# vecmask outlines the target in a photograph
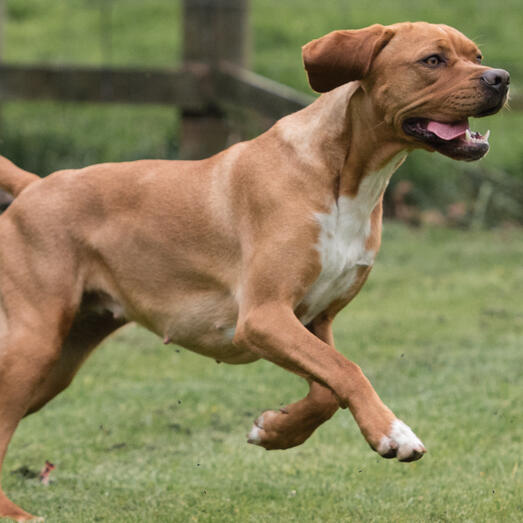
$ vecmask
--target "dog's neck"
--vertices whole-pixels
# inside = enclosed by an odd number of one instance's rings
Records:
[[[394,131],[377,111],[359,82],[351,82],[321,96],[312,104],[303,110],[280,121],[280,135],[298,149],[299,157],[309,163],[319,175],[329,177],[328,184],[335,187],[334,192],[339,195],[355,196],[362,181],[367,175],[381,171],[385,166],[390,165],[390,174],[396,170],[406,157],[408,151],[403,143],[397,139]]]
[[[340,194],[351,196],[356,195],[363,179],[374,173],[387,171],[389,177],[403,162],[408,152],[404,144],[398,139],[396,131],[387,123],[361,85],[357,85],[346,100],[346,108],[344,116],[344,123],[346,131],[343,146],[347,150],[340,176]]]

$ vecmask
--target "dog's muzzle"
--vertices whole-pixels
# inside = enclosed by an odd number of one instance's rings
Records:
[[[502,69],[489,69],[483,73],[480,79],[480,82],[484,89],[486,98],[482,109],[474,116],[481,117],[491,115],[496,113],[502,108],[506,101],[507,96],[510,83],[510,74],[506,71]]]
[[[454,122],[446,122],[434,121],[427,117],[423,118],[416,117],[404,119],[403,128],[405,133],[428,146],[433,150],[457,160],[473,161],[481,158],[488,152],[489,148],[488,140],[490,131],[484,135],[470,130],[467,117]],[[508,72],[502,69],[488,69],[482,75],[479,80],[485,94],[481,105],[470,117],[482,117],[497,113],[504,105],[507,98],[510,81],[510,76]]]

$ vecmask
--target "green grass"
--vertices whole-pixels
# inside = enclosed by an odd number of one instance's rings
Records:
[[[301,447],[283,452],[270,452],[245,444],[245,436],[258,412],[297,399],[307,391],[300,379],[264,361],[245,366],[225,366],[183,350],[163,346],[160,340],[134,326],[120,331],[92,356],[69,389],[40,412],[22,422],[6,459],[3,486],[17,503],[52,522],[141,521],[205,522],[372,521],[519,521],[523,519],[521,468],[521,392],[523,324],[522,285],[523,232],[513,229],[471,233],[438,229],[411,230],[389,223],[385,227],[384,244],[371,278],[357,299],[335,321],[335,336],[339,350],[360,364],[386,403],[420,435],[430,452],[420,461],[408,465],[381,459],[367,447],[348,411],[340,411]],[[57,464],[49,487],[11,472],[25,466],[38,471],[47,458]]]

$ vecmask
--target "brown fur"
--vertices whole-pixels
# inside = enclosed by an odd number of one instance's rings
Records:
[[[302,301],[323,267],[316,247],[321,230],[314,216],[328,212],[340,197],[355,198],[363,180],[390,162],[400,152],[424,146],[402,132],[401,123],[406,116],[422,116],[453,122],[475,113],[486,102],[479,78],[487,68],[476,63],[477,47],[454,29],[417,22],[330,35],[304,48],[305,64],[317,89],[330,90],[310,106],[277,122],[268,132],[249,142],[238,144],[209,159],[197,162],[151,161],[96,165],[76,171],[57,172],[41,180],[1,158],[0,186],[18,196],[0,219],[0,464],[21,417],[37,410],[67,386],[92,349],[112,331],[133,320],[164,338],[222,362],[245,363],[264,358],[306,378],[311,386],[307,397],[279,411],[269,411],[263,418],[259,444],[267,448],[287,448],[301,443],[340,406],[349,407],[366,440],[376,450],[396,418],[380,399],[359,367],[335,350],[331,327],[333,318],[358,292],[370,272],[370,266],[361,267],[352,285],[305,327],[299,320]],[[418,67],[419,49],[444,45],[451,59],[447,68],[432,72]],[[368,212],[371,227],[365,245],[374,252],[379,249],[381,230],[381,199]],[[0,515],[22,521],[32,517],[10,501],[0,489]],[[418,459],[426,449],[419,447],[401,459]],[[394,447],[384,457],[395,455]]]

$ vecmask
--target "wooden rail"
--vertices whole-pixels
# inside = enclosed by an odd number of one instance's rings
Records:
[[[313,97],[300,92],[230,63],[222,62],[213,72],[213,83],[218,102],[225,105],[230,104],[237,104],[242,107],[248,107],[269,118],[276,120],[288,114],[301,109],[314,101]]]
[[[270,118],[276,119],[307,106],[314,98],[232,64],[222,62],[217,69],[196,65],[179,70],[161,69],[106,68],[76,66],[0,64],[0,101],[25,100],[55,100],[72,102],[176,105],[187,111],[205,110],[211,105],[220,106],[224,103],[233,103],[250,108]]]
[[[209,97],[206,81],[209,75],[207,71],[155,69],[99,68],[95,67],[44,65],[18,65],[0,63],[0,101],[21,100],[55,100],[77,102],[146,104],[175,104],[191,110],[204,108]]]

